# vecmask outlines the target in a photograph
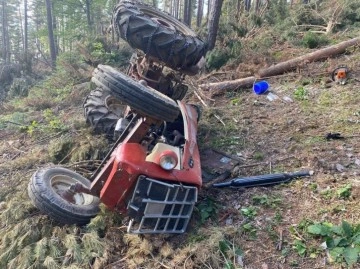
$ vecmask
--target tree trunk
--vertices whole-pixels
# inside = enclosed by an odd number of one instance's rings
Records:
[[[196,25],[198,28],[201,27],[202,19],[203,15],[204,1],[205,0],[198,0],[198,4],[197,15]]]
[[[22,21],[23,22],[21,10],[21,6],[19,6],[18,9],[19,18],[18,18],[20,26],[19,25],[20,31],[22,46],[23,52],[24,50],[24,32],[23,25]],[[19,47],[20,49],[20,46]]]
[[[28,51],[28,7],[27,0],[24,0],[24,52],[25,58],[27,61]]]
[[[260,0],[256,0],[255,3],[255,11],[257,15],[259,13],[261,1]]]
[[[51,5],[52,22],[52,24],[53,33],[55,32],[56,34],[57,30],[57,22],[56,17],[54,13],[55,8],[54,6],[54,2],[52,2]],[[59,36],[54,34],[55,51],[55,54],[58,55],[60,50],[59,41]]]
[[[54,36],[53,29],[52,10],[52,5],[51,0],[45,0],[46,4],[47,21],[48,29],[48,35],[50,52],[51,60],[51,65],[54,70],[56,66],[56,50]]]
[[[190,0],[184,0],[184,4],[183,17],[183,22],[187,25],[189,26],[190,24],[190,19],[191,19],[189,15],[190,13]]]
[[[3,55],[3,59],[5,63],[10,63],[10,47],[9,32],[7,21],[7,9],[6,0],[2,0],[2,27]]]
[[[345,52],[348,47],[360,44],[360,37],[358,37],[353,39],[339,43],[339,44],[324,48],[308,54],[283,62],[277,64],[268,68],[263,69],[259,70],[258,75],[261,77],[267,77],[281,74],[287,71],[290,71],[294,69],[299,65],[329,57],[335,55]]]
[[[211,1],[211,5],[208,23],[208,34],[207,38],[208,44],[208,50],[212,50],[215,46],[216,39],[218,30],[220,17],[221,13],[222,3],[223,5],[223,0],[213,0]]]
[[[191,25],[191,11],[192,7],[191,7],[192,5],[191,0],[184,0],[184,23],[189,26]]]
[[[169,12],[173,17],[174,15],[174,1],[176,0],[168,0],[170,1],[170,5],[169,10],[170,8]]]
[[[174,17],[178,19],[179,17],[179,0],[174,0]]]
[[[211,91],[211,96],[213,96],[224,93],[224,90],[229,91],[230,91],[243,87],[248,87],[252,85],[256,81],[256,77],[254,76],[250,76],[252,77],[248,77],[235,80],[231,81],[227,81],[212,83],[202,84],[198,86],[201,88],[206,89]]]
[[[251,7],[251,0],[245,0],[245,9],[246,11],[250,11]]]
[[[237,0],[236,15],[236,20],[239,20],[240,16],[241,8],[241,0]]]
[[[24,42],[23,40],[24,50],[25,72],[29,73],[29,75],[32,71],[32,59],[29,54],[28,47],[28,0],[24,0]]]
[[[170,14],[171,14],[171,0],[164,0],[164,11]]]
[[[210,12],[212,3],[211,2],[213,1],[209,0],[207,1],[208,5],[207,3],[207,9],[205,21],[206,25],[208,25],[209,17]]]
[[[91,12],[91,5],[90,0],[86,0],[86,11],[87,21],[89,33],[92,33],[93,29],[92,25]]]

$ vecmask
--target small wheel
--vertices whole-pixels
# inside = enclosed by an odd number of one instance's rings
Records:
[[[108,138],[112,138],[114,133],[115,126],[119,118],[122,117],[126,106],[111,94],[111,92],[103,89],[100,87],[95,88],[97,89],[92,90],[85,100],[83,104],[84,111],[84,115],[87,123],[92,127],[95,133],[100,134],[104,133]]]
[[[83,193],[73,193],[68,190],[70,186],[76,183],[80,183],[89,188],[91,184],[89,180],[70,170],[59,167],[51,167],[37,170],[32,176],[28,186],[28,195],[36,207],[41,211],[60,223],[67,224],[74,224],[83,225],[88,223],[99,211],[99,205],[100,201],[98,197]]]
[[[180,112],[179,108],[174,100],[163,94],[149,87],[144,86],[144,85],[128,76],[119,72],[110,66],[104,65],[99,65],[94,71],[92,80],[98,87],[102,87],[103,89],[111,91],[112,95],[130,106],[134,110],[142,114],[159,120],[171,122],[176,119]]]
[[[168,14],[143,3],[128,1],[122,1],[114,8],[113,19],[113,25],[118,35],[126,41],[134,48],[142,50],[147,55],[154,57],[169,67],[176,70],[186,70],[198,63],[201,58],[205,55],[206,51],[205,43],[186,25]]]

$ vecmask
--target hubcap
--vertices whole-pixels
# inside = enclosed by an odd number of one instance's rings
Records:
[[[111,96],[108,96],[105,101],[106,106],[108,109],[108,110],[112,112],[116,115],[120,117],[123,113],[125,107],[123,103],[115,98]]]
[[[82,193],[76,193],[71,191],[70,188],[71,186],[79,181],[71,177],[63,175],[58,175],[51,178],[51,185],[56,194],[60,196],[63,199],[69,202],[70,203],[77,205],[89,205],[93,202],[94,198],[93,196],[88,194]]]

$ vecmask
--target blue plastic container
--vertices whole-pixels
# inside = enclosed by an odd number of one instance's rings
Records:
[[[269,84],[265,81],[258,81],[260,82],[256,82],[253,86],[253,90],[256,94],[261,95],[259,94],[264,94],[269,88]]]

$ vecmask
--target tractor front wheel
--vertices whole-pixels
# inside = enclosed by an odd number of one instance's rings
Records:
[[[98,197],[89,194],[70,191],[70,186],[79,183],[85,187],[89,188],[91,184],[89,180],[78,174],[70,170],[60,167],[50,167],[37,170],[33,175],[28,186],[28,194],[34,205],[42,212],[48,215],[55,220],[64,224],[69,224],[86,225],[99,211],[99,205],[100,201]]]

